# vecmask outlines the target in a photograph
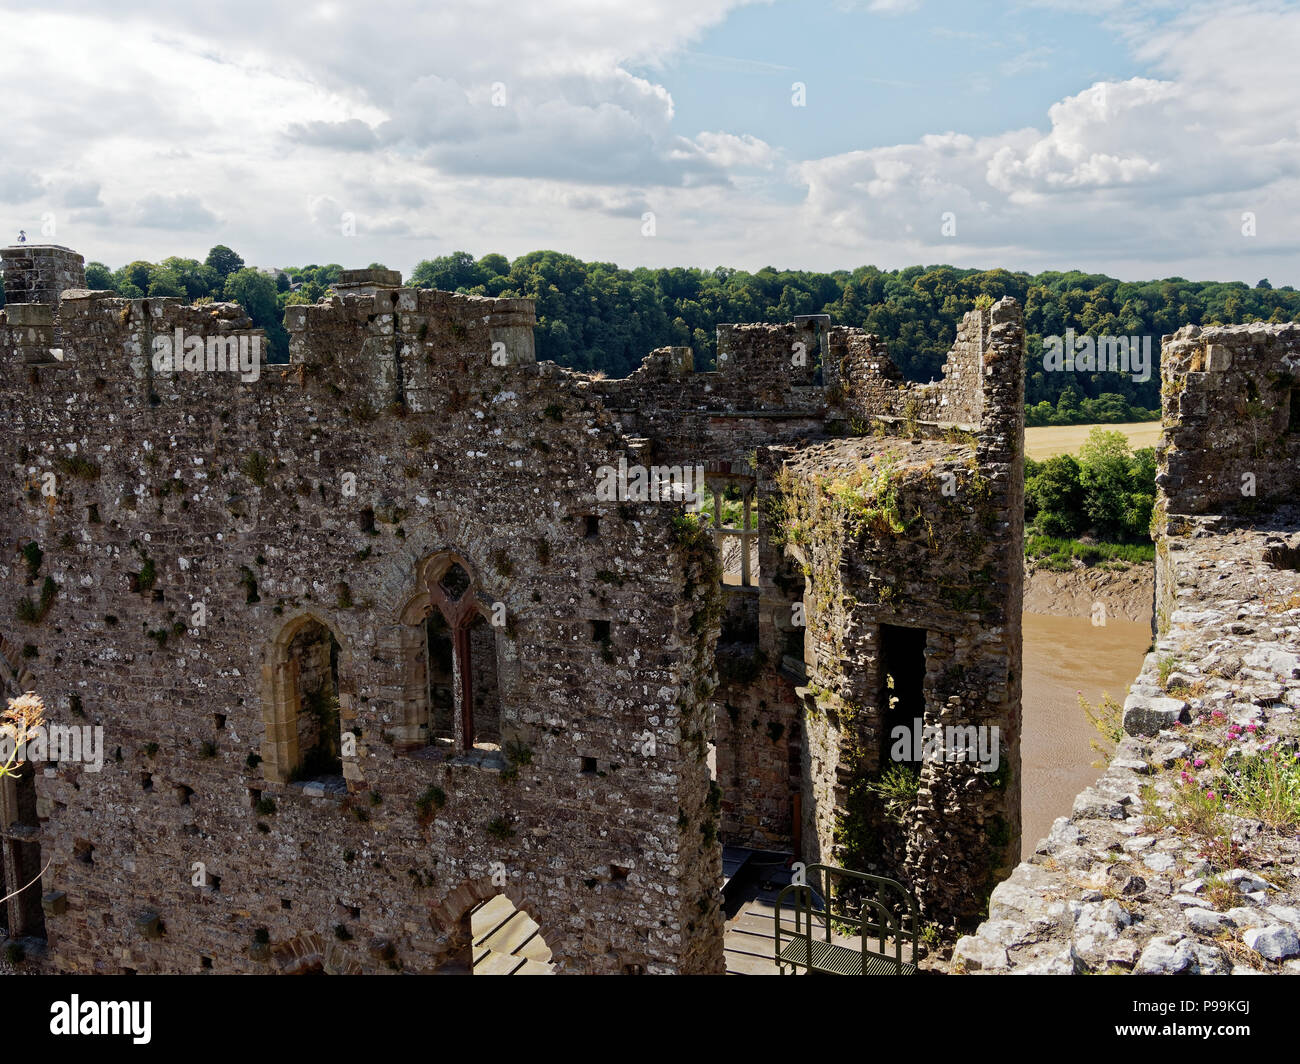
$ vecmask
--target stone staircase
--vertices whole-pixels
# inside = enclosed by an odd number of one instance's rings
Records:
[[[538,925],[524,912],[518,909],[503,895],[498,895],[471,910],[473,975],[553,975],[552,954],[540,935]]]

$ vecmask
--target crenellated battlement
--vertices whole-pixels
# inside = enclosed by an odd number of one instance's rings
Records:
[[[283,320],[290,337],[290,365],[271,364],[265,331],[254,326],[240,306],[231,302],[191,305],[173,296],[128,300],[109,292],[75,288],[62,291],[57,303],[21,303],[0,308],[0,371],[23,374],[42,367],[44,389],[76,388],[83,375],[131,393],[138,386],[153,402],[171,397],[232,399],[229,376],[233,364],[243,385],[278,388],[282,381],[312,382],[326,393],[381,410],[394,405],[411,410],[430,409],[482,371],[495,377],[536,363],[534,340],[535,310],[531,299],[496,299],[401,287],[387,282],[401,279],[395,271],[346,271],[336,294],[319,304],[288,307]]]

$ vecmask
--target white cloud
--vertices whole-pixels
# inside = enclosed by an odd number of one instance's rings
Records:
[[[710,162],[725,170],[744,168],[772,169],[778,155],[769,144],[749,134],[738,136],[729,133],[711,132],[702,132],[694,138],[695,145]]]
[[[71,208],[98,208],[103,206],[100,197],[101,183],[93,180],[73,180],[63,183],[60,189],[61,202],[63,206]]]
[[[1284,263],[1300,239],[1300,127],[1293,113],[1293,57],[1300,49],[1300,13],[1273,4],[1206,8],[1138,35],[1140,52],[1162,75],[1099,82],[1050,106],[1045,130],[1023,129],[977,138],[951,134],[921,138],[919,142],[807,161],[796,168],[807,189],[806,220],[843,248],[887,248],[896,261],[964,261],[972,264],[1107,268],[1130,273],[1178,263],[1178,272],[1218,276],[1238,270],[1240,258],[1260,256]],[[1262,223],[1254,243],[1241,238],[1240,214],[1255,210]],[[957,215],[957,238],[943,239],[940,220],[945,210]]]
[[[918,9],[921,5],[921,0],[867,0],[865,5],[867,10],[875,13],[888,14],[897,14],[906,13]]]
[[[1075,86],[1032,126],[979,135],[939,130],[904,144],[798,159],[770,128],[745,126],[748,110],[727,128],[685,130],[660,70],[675,55],[725,71],[777,65],[689,51],[742,0],[651,0],[633,5],[556,0],[546,5],[479,0],[449,5],[311,3],[287,8],[249,0],[195,7],[145,0],[88,15],[79,0],[50,0],[38,11],[8,11],[0,44],[0,68],[26,71],[8,100],[0,195],[12,227],[37,228],[42,212],[59,209],[60,240],[109,262],[204,252],[216,238],[257,262],[411,262],[456,247],[513,254],[547,245],[608,262],[837,268],[867,261],[1104,268],[1134,275],[1167,263],[1180,274],[1236,272],[1235,256],[1284,257],[1300,244],[1300,127],[1293,109],[1293,57],[1300,53],[1300,13],[1280,0],[1195,6],[1163,23],[1146,16],[1162,2],[1104,2],[1104,15],[1149,75]],[[1029,70],[1047,54],[1030,42],[1011,42],[1022,51],[1004,63],[1003,77]],[[917,8],[915,0],[860,0],[852,7],[885,15]],[[1256,211],[1260,236],[1251,244],[1239,237],[1241,211]],[[1244,259],[1242,269],[1278,280],[1288,269]],[[957,215],[956,239],[939,234],[944,211]],[[1037,5],[1103,10],[1074,0],[1034,0]],[[642,236],[640,216],[655,211],[656,236]],[[981,67],[987,80],[999,76],[996,55]],[[1123,42],[1104,69],[1123,69]],[[358,235],[345,238],[344,214],[351,215]]]
[[[204,206],[197,196],[188,192],[152,193],[141,198],[134,206],[129,215],[129,222],[139,227],[180,231],[211,228],[219,221],[218,217]]]
[[[44,184],[36,173],[15,166],[0,167],[0,202],[15,203],[23,203],[34,199],[44,191]]]

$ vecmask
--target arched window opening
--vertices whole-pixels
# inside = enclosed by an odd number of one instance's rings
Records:
[[[342,775],[341,732],[339,717],[338,644],[329,629],[317,622],[310,622],[302,628],[289,644],[288,653],[296,684],[298,746],[301,758],[293,777],[303,780]]]
[[[473,583],[465,570],[459,563],[453,563],[438,581],[438,585],[443,591],[449,602],[457,602],[462,599]]]
[[[499,746],[501,709],[498,672],[496,631],[480,612],[470,621],[468,633],[468,658],[472,712],[467,724],[467,735],[476,747]]]
[[[268,665],[269,696],[264,718],[268,728],[262,754],[265,778],[279,782],[340,780],[343,776],[341,715],[347,699],[340,682],[341,645],[331,629],[318,618],[309,615],[289,622],[273,644]]]
[[[404,653],[404,715],[400,739],[409,750],[426,744],[444,744],[459,752],[499,749],[502,699],[498,658],[498,629],[491,622],[491,603],[467,562],[448,553],[431,558],[420,567],[418,589],[402,609],[396,641]]]

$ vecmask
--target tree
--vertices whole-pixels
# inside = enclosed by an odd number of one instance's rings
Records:
[[[1062,414],[1068,415],[1079,410],[1081,406],[1082,394],[1074,381],[1070,380],[1061,391],[1057,400],[1057,411]]]
[[[480,266],[469,252],[457,251],[449,255],[419,262],[411,275],[410,283],[418,287],[450,291],[473,287],[489,278],[490,274]]]
[[[245,264],[243,259],[231,249],[224,245],[217,245],[210,249],[205,264],[215,270],[219,277],[224,281],[233,273],[243,268]]]
[[[122,294],[132,298],[142,298],[147,292],[152,280],[153,264],[140,260],[136,260],[118,270],[115,277],[116,283],[114,287]],[[129,284],[132,294],[128,295],[127,288]]]
[[[268,361],[285,362],[288,358],[288,338],[282,323],[282,314],[277,298],[275,282],[268,276],[253,268],[242,268],[231,274],[225,281],[224,298],[240,303],[255,325],[265,330],[271,350]]]
[[[86,265],[85,276],[87,287],[93,290],[114,290],[114,279],[112,273],[105,264],[94,261]]]
[[[1035,463],[1036,468],[1032,475],[1027,472],[1025,495],[1032,500],[1036,526],[1043,535],[1071,538],[1080,531],[1083,523],[1082,509],[1084,493],[1080,480],[1080,463],[1069,455],[1056,455],[1041,463]]]
[[[1123,433],[1094,426],[1079,453],[1080,484],[1083,490],[1083,508],[1085,516],[1100,538],[1114,540],[1125,538],[1129,531],[1126,513],[1132,506],[1132,457],[1128,443]]]
[[[213,267],[193,259],[170,257],[162,261],[160,268],[167,271],[182,290],[181,294],[192,301],[207,296],[219,299],[224,281]]]
[[[169,297],[184,298],[186,293],[175,273],[167,269],[159,268],[152,273],[147,295],[151,297]]]
[[[1143,448],[1134,452],[1130,464],[1130,494],[1124,515],[1127,537],[1136,540],[1147,539],[1150,535],[1150,524],[1155,501],[1154,494],[1157,467],[1154,448]]]

